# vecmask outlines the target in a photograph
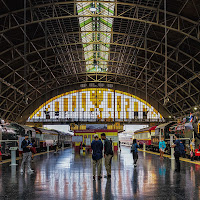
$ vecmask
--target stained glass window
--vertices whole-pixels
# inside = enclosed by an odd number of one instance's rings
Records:
[[[28,121],[32,122],[37,121],[53,121],[57,120],[72,121],[105,121],[109,122],[116,121],[145,120],[149,121],[164,120],[161,114],[153,107],[148,103],[138,97],[128,93],[117,90],[101,88],[90,88],[88,89],[83,89],[71,91],[54,97],[43,104],[36,110],[31,115],[28,120]]]

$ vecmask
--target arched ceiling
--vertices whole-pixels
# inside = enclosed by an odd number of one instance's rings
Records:
[[[167,0],[167,16],[166,27],[164,21],[164,0],[125,0],[103,1],[37,0],[26,0],[26,12],[24,12],[24,0],[0,0],[0,116],[5,119],[14,120],[18,119],[32,107],[36,107],[35,100],[44,99],[45,93],[50,98],[49,91],[54,91],[84,83],[111,83],[118,87],[130,88],[134,92],[139,91],[146,94],[147,100],[153,99],[171,115],[176,117],[192,112],[195,106],[199,106],[200,88],[200,26],[200,4],[199,0]],[[97,64],[106,63],[107,71],[90,72],[85,69],[87,64],[85,54],[89,53],[95,55],[99,53],[109,55]],[[85,14],[77,9],[77,4],[89,3],[96,5],[100,3],[113,6],[114,10],[113,15],[102,13],[92,12]],[[91,30],[81,29],[79,21],[89,17],[95,24],[100,18],[112,21],[111,29],[97,29]],[[165,26],[167,30],[167,58],[168,62],[167,77],[167,89],[169,102],[164,106],[165,90]],[[102,41],[97,39],[87,42],[83,39],[83,34],[87,35],[91,33],[109,35],[110,40]],[[96,47],[87,52],[84,46],[91,46]],[[96,48],[101,45],[106,46],[103,51]],[[94,58],[90,61],[94,63]]]

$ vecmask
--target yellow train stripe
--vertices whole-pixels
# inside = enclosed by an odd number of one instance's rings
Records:
[[[200,165],[200,161],[192,161],[188,159],[184,158],[180,158],[180,161],[186,162],[194,164]],[[156,155],[160,155],[160,153],[153,152],[149,151],[145,151],[141,149],[138,149],[139,151],[148,153]],[[168,158],[172,158],[171,157],[170,155],[165,155],[165,153],[163,156]],[[124,146],[131,147],[131,145],[122,145]]]
[[[194,164],[200,165],[200,161],[192,161],[188,159],[184,158],[180,158],[180,161],[186,162]],[[153,152],[149,151],[145,151],[140,149],[138,150],[140,151],[152,154],[156,155],[160,155],[160,153]],[[168,158],[172,158],[171,157],[170,155],[165,155],[165,153],[163,156]]]

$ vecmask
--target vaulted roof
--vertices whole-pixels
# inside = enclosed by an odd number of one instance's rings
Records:
[[[0,0],[0,116],[6,119],[14,120],[19,119],[28,108],[31,114],[34,102],[50,92],[74,85],[76,90],[77,85],[95,83],[113,84],[117,88],[121,87],[132,90],[135,95],[153,99],[171,115],[176,117],[193,111],[194,106],[199,106],[200,72],[200,33],[199,29],[200,17],[200,2],[196,0],[167,0],[166,25],[164,18],[164,0],[110,0],[106,1],[30,0]],[[165,74],[165,29],[167,33],[167,92],[168,104],[163,104],[166,97],[165,83],[166,79]],[[95,7],[96,11],[91,11],[91,7]]]

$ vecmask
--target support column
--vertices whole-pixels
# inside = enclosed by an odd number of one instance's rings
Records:
[[[174,154],[174,148],[171,147],[173,143],[173,140],[174,134],[170,134],[170,142],[171,154],[171,158],[169,159],[175,159]]]
[[[15,166],[19,164],[16,164],[16,150],[19,148],[17,147],[10,147],[10,149],[9,149],[11,152],[11,162],[10,166]]]
[[[146,143],[144,143],[143,146],[143,151],[146,151]]]

